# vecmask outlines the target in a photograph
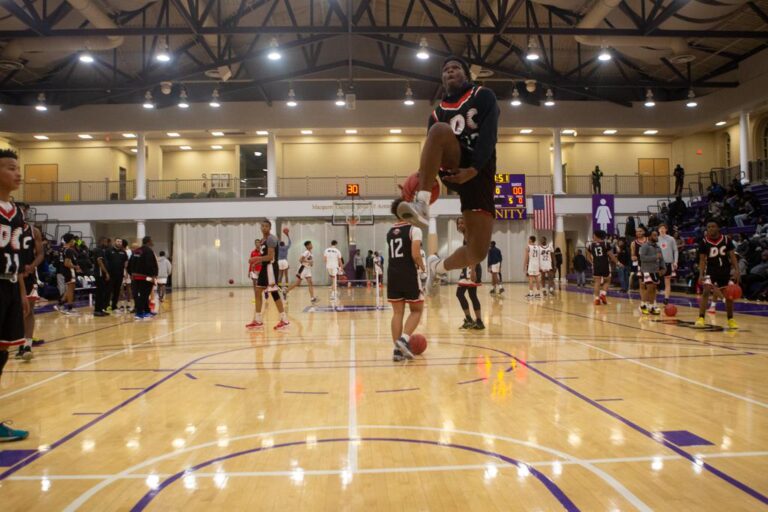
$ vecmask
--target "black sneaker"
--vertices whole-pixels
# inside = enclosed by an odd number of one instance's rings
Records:
[[[410,350],[409,344],[404,338],[400,337],[395,342],[396,347],[400,350],[401,353],[405,359],[413,359],[414,357],[413,353]]]
[[[18,350],[15,355],[15,359],[21,359],[23,358],[24,350],[24,346],[22,345],[20,346],[19,346]]]
[[[669,304],[669,299],[665,298],[663,299],[663,303],[665,306]]]
[[[477,319],[474,323],[474,325],[472,328],[475,330],[484,330],[485,328],[485,326],[481,319]]]
[[[395,362],[400,362],[405,360],[406,359],[402,352],[398,349],[393,350],[393,355],[392,360]]]
[[[45,341],[44,339],[39,339],[33,338],[32,342],[32,346],[37,346],[42,345],[46,342]]]
[[[470,319],[465,319],[463,325],[459,328],[463,330],[473,329],[475,325],[474,321]]]
[[[16,359],[21,359],[25,361],[29,361],[34,358],[31,347],[26,347],[22,345],[17,352],[15,356]]]
[[[94,317],[103,317],[108,315],[106,312],[102,311],[95,311],[93,314]]]

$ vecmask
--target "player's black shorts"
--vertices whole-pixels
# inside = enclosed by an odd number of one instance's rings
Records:
[[[609,267],[605,267],[597,266],[593,268],[593,277],[601,277],[606,278],[610,277],[611,273]]]
[[[458,193],[460,198],[461,211],[484,211],[495,217],[494,192],[495,194],[495,174],[491,169],[478,170],[480,171],[474,178],[463,184],[458,184],[442,182],[448,189]],[[471,154],[466,148],[462,147],[461,152],[460,168],[471,167]],[[444,171],[440,170],[439,175],[441,178],[448,174]]]
[[[271,263],[264,263],[259,273],[257,281],[257,287],[265,288],[276,287],[277,282],[276,277],[279,272],[277,262],[273,262]]]
[[[405,277],[401,276],[398,277],[390,275],[388,280],[387,289],[387,299],[391,302],[398,302],[402,301],[411,302],[422,302],[424,299],[420,286],[418,275]]]
[[[708,274],[709,279],[713,285],[719,288],[722,288],[727,286],[731,280],[731,275],[727,272],[720,272]]]
[[[0,347],[7,347],[24,344],[24,324],[22,304],[20,294],[19,284],[8,281],[0,278]]]
[[[63,270],[58,273],[64,276],[65,283],[75,282],[75,273],[74,269],[66,268],[63,269]]]

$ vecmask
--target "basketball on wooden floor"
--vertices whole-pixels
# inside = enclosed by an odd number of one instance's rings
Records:
[[[742,291],[741,287],[737,284],[732,283],[727,286],[724,294],[727,299],[734,300],[739,300],[742,296]]]
[[[232,285],[234,284],[234,279],[231,279],[231,277],[228,281],[229,284]]]
[[[409,339],[409,343],[410,351],[415,355],[420,355],[426,350],[427,346],[427,341],[424,335],[420,334],[413,334]]]
[[[676,316],[677,312],[677,308],[674,304],[669,304],[665,306],[664,311],[665,315],[671,317],[672,317]]]
[[[419,173],[414,173],[406,179],[402,186],[402,191],[401,195],[404,200],[408,201],[412,201],[416,192],[419,187]],[[432,186],[430,204],[435,203],[439,197],[440,191],[439,184],[436,179]]]

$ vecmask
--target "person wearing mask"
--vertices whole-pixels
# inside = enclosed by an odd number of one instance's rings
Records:
[[[674,191],[674,196],[681,196],[683,189],[685,172],[683,167],[679,164],[677,164],[673,172],[675,180]]]
[[[161,303],[163,302],[165,297],[168,280],[172,272],[172,265],[170,261],[166,256],[165,251],[160,251],[158,259],[158,273],[157,277],[158,297]]]
[[[364,264],[364,260],[359,249],[357,249],[354,255],[353,262],[355,270],[355,280],[359,282],[358,287],[365,279],[366,273]]]
[[[492,278],[492,287],[491,294],[502,293],[504,292],[503,284],[500,277],[501,273],[501,264],[503,260],[501,251],[498,248],[495,241],[491,241],[487,262],[488,270]]]
[[[588,262],[581,249],[578,249],[576,255],[573,259],[573,268],[577,275],[577,287],[584,287],[586,282],[585,272],[586,272],[588,266]]]
[[[100,236],[97,248],[92,253],[95,263],[95,283],[96,287],[95,294],[94,311],[93,315],[96,317],[101,317],[109,315],[106,311],[109,301],[110,276],[107,264],[107,253],[109,250],[109,239]]]
[[[661,249],[663,260],[665,265],[664,282],[664,305],[668,304],[671,291],[671,287],[672,277],[676,277],[677,273],[679,253],[675,238],[668,234],[668,228],[666,224],[659,225],[659,233],[657,245]]]
[[[110,277],[108,285],[109,291],[108,295],[111,300],[111,304],[105,309],[108,311],[118,312],[118,304],[123,283],[123,278],[128,259],[127,254],[123,245],[123,240],[116,237],[112,245],[105,253],[105,261],[107,269],[107,273]]]
[[[156,315],[150,311],[150,297],[153,287],[158,275],[158,261],[152,248],[153,244],[151,236],[145,236],[142,240],[142,246],[133,251],[129,264],[129,272],[131,276],[134,294],[135,308],[135,319],[140,320],[147,319]]]

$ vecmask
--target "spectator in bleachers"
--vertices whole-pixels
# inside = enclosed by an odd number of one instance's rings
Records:
[[[768,250],[764,250],[761,255],[761,259],[760,263],[752,267],[747,275],[743,279],[742,283],[744,294],[747,299],[754,300],[765,296],[768,289]]]
[[[596,165],[594,170],[593,170],[591,175],[592,179],[592,184],[593,194],[601,194],[601,179],[604,173],[600,169],[598,165]]]
[[[577,286],[581,287],[585,286],[586,281],[585,274],[588,264],[587,260],[583,253],[582,249],[578,249],[576,255],[573,259],[573,267],[575,272],[577,276]]]
[[[708,199],[711,201],[722,201],[726,194],[726,190],[720,184],[715,181],[714,180],[707,190],[708,192]]]
[[[756,211],[753,203],[745,195],[744,199],[741,201],[736,214],[733,216],[736,226],[740,227],[744,227],[745,223],[749,221],[756,215]]]
[[[722,217],[723,203],[713,199],[709,200],[709,203],[707,208],[708,218],[715,221],[719,224],[723,223],[722,222]]]
[[[688,209],[685,203],[679,194],[675,199],[669,206],[669,223],[673,225],[680,225],[686,214]]]
[[[684,178],[685,172],[683,167],[679,164],[677,164],[673,172],[675,178],[674,195],[677,196],[681,196],[683,190]]]
[[[661,205],[658,215],[659,218],[661,223],[665,223],[670,224],[669,213],[669,208],[666,202],[662,202]]]
[[[627,294],[629,287],[629,274],[631,266],[631,257],[628,245],[625,238],[619,238],[617,242],[615,251],[617,259],[621,265],[616,270],[619,279],[621,291]]]
[[[649,215],[648,222],[647,224],[648,228],[652,230],[659,227],[658,226],[662,223],[661,222],[657,214],[654,213]]]
[[[734,178],[731,183],[731,187],[738,196],[741,197],[744,193],[744,189],[743,185],[738,178]]]
[[[768,237],[768,219],[762,214],[758,219],[757,223],[756,230],[753,236],[755,238],[763,238]]]
[[[636,235],[636,229],[635,220],[633,216],[628,216],[625,227],[625,237],[628,239],[634,239]]]

